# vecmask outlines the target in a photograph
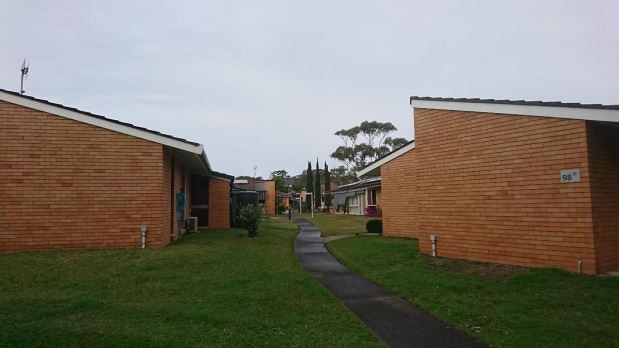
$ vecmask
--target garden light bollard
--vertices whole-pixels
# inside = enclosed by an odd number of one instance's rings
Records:
[[[437,257],[437,255],[436,244],[437,240],[435,235],[431,235],[430,238],[432,246],[432,257]]]
[[[147,232],[147,228],[146,226],[142,226],[141,229],[141,248],[144,249],[146,248],[146,242]]]

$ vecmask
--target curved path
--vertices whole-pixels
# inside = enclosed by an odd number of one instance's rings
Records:
[[[483,345],[464,333],[451,328],[443,322],[404,300],[349,270],[335,259],[327,250],[322,242],[320,230],[305,219],[298,218],[294,221],[301,229],[295,240],[295,253],[306,271],[321,283],[339,299],[379,337],[390,347],[483,347]]]

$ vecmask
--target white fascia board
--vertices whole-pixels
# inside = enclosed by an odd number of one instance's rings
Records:
[[[223,178],[219,176],[213,175],[212,177],[218,180],[224,181],[227,182],[231,182],[232,180],[225,178]]]
[[[487,103],[461,102],[421,100],[414,100],[410,103],[413,108],[435,109],[443,110],[464,111],[488,113],[535,116],[596,121],[619,122],[619,110],[570,107],[527,105]]]
[[[206,154],[206,153],[202,147],[201,145],[202,151],[200,155],[201,159],[203,160],[206,165],[207,168],[206,168],[208,172],[212,171],[212,169],[210,165],[210,163]]]
[[[78,112],[34,100],[20,97],[0,91],[0,100],[63,117],[73,120],[103,128],[111,130],[120,133],[125,134],[157,143],[182,150],[201,155],[204,151],[202,145],[195,145],[163,136],[110,121],[91,116]]]
[[[372,164],[364,168],[357,172],[357,176],[360,177],[378,168],[396,158],[402,155],[415,148],[415,142],[413,142],[405,146]]]

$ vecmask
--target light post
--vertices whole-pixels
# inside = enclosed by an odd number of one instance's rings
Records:
[[[306,200],[308,195],[309,197],[310,195],[311,202],[310,200],[311,206],[310,208],[311,214],[312,219],[314,216],[314,208],[313,193],[306,193]]]
[[[293,202],[291,192],[290,194],[291,189],[291,185],[288,185],[288,196],[289,194],[288,201],[288,214],[289,222],[291,219],[292,212],[293,206]]]

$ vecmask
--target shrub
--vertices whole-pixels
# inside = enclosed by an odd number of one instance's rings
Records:
[[[366,228],[367,232],[372,233],[376,233],[383,234],[382,221],[383,220],[377,219],[373,220],[369,220],[366,224]]]
[[[372,206],[368,206],[366,209],[365,214],[365,216],[370,217],[375,217],[378,216],[376,207]]]
[[[278,202],[277,207],[277,212],[278,214],[282,214],[287,210],[285,206],[280,202]]]
[[[249,204],[242,206],[239,210],[238,220],[241,228],[247,229],[249,237],[252,238],[257,236],[258,229],[258,225],[262,214],[262,207],[259,205]]]

